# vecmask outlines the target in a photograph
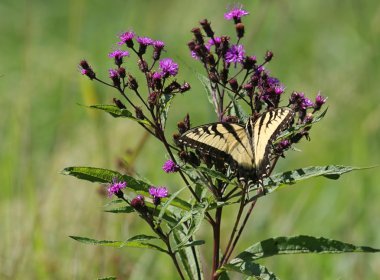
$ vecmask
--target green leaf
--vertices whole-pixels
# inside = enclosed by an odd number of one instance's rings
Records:
[[[200,255],[198,249],[198,247],[183,247],[182,249],[177,252],[176,256],[178,256],[180,260],[180,262],[186,273],[188,277],[188,279],[198,279],[203,280],[204,278],[200,260],[198,263],[199,267],[197,265],[196,259],[201,260]],[[184,235],[181,231],[175,231],[174,234],[174,242],[177,244],[181,243],[182,239],[183,239]]]
[[[173,251],[177,251],[182,249],[188,241],[192,239],[197,231],[198,231],[204,219],[204,218],[208,205],[206,204],[197,203],[192,209],[192,210],[186,213],[183,218],[183,221],[190,221],[187,232],[184,232],[185,235],[182,237],[181,242],[173,246]]]
[[[85,180],[92,182],[107,183],[112,182],[113,177],[114,178],[120,178],[123,176],[118,172],[102,168],[86,167],[67,167],[60,172],[65,175],[70,175],[76,177],[80,179]]]
[[[71,238],[82,243],[94,245],[108,246],[110,247],[121,248],[125,247],[142,248],[146,248],[156,250],[162,252],[167,253],[167,251],[160,247],[156,245],[146,242],[147,241],[155,239],[159,239],[157,237],[144,235],[139,235],[131,238],[126,241],[117,241],[101,240],[97,240],[84,237],[74,236],[70,236],[70,239]]]
[[[85,180],[92,182],[107,183],[111,183],[113,178],[118,178],[119,180],[123,180],[127,182],[127,188],[134,190],[137,193],[149,196],[149,190],[150,184],[147,183],[127,175],[123,175],[118,172],[106,169],[91,167],[66,167],[61,173],[65,175],[69,175]],[[175,198],[171,203],[171,205],[182,209],[187,210],[191,209],[191,205],[185,201],[179,198]],[[170,197],[162,200],[164,203],[168,199],[170,199]]]
[[[279,280],[279,278],[272,272],[268,270],[265,266],[252,262],[247,262],[233,263],[234,260],[229,263],[223,266],[220,271],[225,271],[225,270],[238,272],[243,274],[247,276],[251,276],[255,278],[255,279],[264,280]]]
[[[114,276],[110,276],[108,277],[98,278],[98,280],[116,280],[118,279]]]
[[[170,205],[171,203],[180,193],[182,191],[186,188],[184,187],[173,194],[163,203],[162,203],[159,215],[158,216],[158,223],[160,223],[162,218],[165,213],[165,212]]]
[[[323,176],[329,179],[337,179],[343,174],[357,170],[362,170],[371,168],[373,167],[358,167],[335,165],[329,165],[327,166],[314,166],[303,168],[297,169],[292,171],[288,171],[283,173],[276,174],[270,177],[264,179],[263,184],[266,189],[270,193],[279,189],[283,187],[295,184],[298,181],[309,179],[314,177]]]
[[[250,263],[258,259],[269,257],[277,255],[290,254],[323,253],[341,253],[360,252],[373,253],[380,252],[380,249],[376,249],[364,246],[357,246],[339,241],[320,237],[319,238],[311,236],[299,235],[300,236],[288,237],[280,237],[267,239],[257,243],[248,248],[238,255],[235,259],[231,260],[230,264],[236,266],[240,266],[246,263]]]
[[[163,130],[165,127],[171,103],[175,95],[173,94],[162,94],[161,99],[160,97],[161,102],[160,103],[161,106],[160,117]]]
[[[123,118],[127,118],[132,120],[149,126],[150,125],[148,121],[135,118],[131,112],[129,110],[125,109],[121,109],[114,105],[102,104],[98,104],[89,106],[87,107],[89,108],[101,110],[107,112],[112,116],[116,118],[122,117]]]
[[[128,206],[118,207],[120,208],[108,209],[103,212],[116,213],[130,213],[135,212],[134,208],[130,206],[126,205]]]
[[[216,100],[214,99],[215,93],[211,86],[211,82],[208,77],[205,76],[201,74],[197,73],[197,77],[204,87],[205,91],[206,91],[209,102],[212,104],[216,113],[217,115],[218,113],[217,111]]]
[[[230,98],[233,105],[232,110],[233,108],[233,112],[243,123],[247,123],[249,116],[245,111],[240,105],[234,97],[230,91],[227,91],[228,94]]]

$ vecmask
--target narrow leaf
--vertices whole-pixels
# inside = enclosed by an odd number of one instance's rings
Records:
[[[342,175],[346,173],[358,170],[362,170],[371,168],[373,167],[358,167],[335,165],[330,165],[326,166],[314,166],[297,169],[292,171],[288,171],[283,173],[276,174],[268,178],[265,178],[263,182],[264,187],[266,188],[268,193],[270,193],[280,188],[294,184],[298,181],[309,179],[314,177],[323,176],[329,179],[338,179]]]
[[[104,212],[115,213],[130,213],[135,212],[134,208],[130,206],[127,205],[127,206],[111,209],[104,210]]]
[[[272,272],[268,270],[265,266],[252,262],[234,262],[234,260],[231,261],[231,262],[227,264],[222,267],[222,271],[226,270],[238,272],[243,274],[247,276],[251,276],[257,279],[264,280],[279,280],[279,278]]]
[[[198,250],[197,248],[199,247],[185,247],[183,248],[177,252],[176,256],[178,256],[181,264],[185,271],[188,277],[188,279],[197,279],[202,280],[205,278],[204,277],[200,261],[197,262],[197,260],[200,260],[200,255]],[[175,243],[180,244],[184,236],[184,234],[179,231],[175,231],[177,232],[174,232],[174,239]]]
[[[240,105],[234,97],[230,91],[227,91],[228,94],[231,100],[233,107],[233,112],[239,119],[240,120],[244,123],[248,122],[249,116],[245,111]]]
[[[126,241],[117,241],[101,240],[97,240],[84,237],[74,236],[70,236],[70,239],[71,238],[82,243],[94,245],[108,246],[110,247],[121,248],[125,247],[142,248],[146,248],[156,250],[162,252],[167,253],[167,251],[160,247],[156,245],[146,242],[144,242],[150,240],[159,238],[152,236],[139,235],[131,238]]]
[[[166,209],[170,206],[171,202],[186,188],[184,187],[173,194],[162,204],[160,212],[158,216],[158,217],[159,224],[162,218],[165,213]]]
[[[107,183],[111,182],[113,178],[120,178],[121,174],[118,172],[106,169],[101,168],[87,167],[67,167],[60,172],[65,175],[70,175],[76,177],[80,179],[85,180],[92,182]]]
[[[125,109],[121,109],[114,105],[102,104],[98,104],[89,106],[87,107],[89,108],[101,110],[107,112],[112,116],[116,118],[122,117],[123,118],[127,118],[132,120],[149,126],[150,125],[148,121],[139,119],[134,117],[132,113],[129,110]]]
[[[111,183],[113,178],[118,178],[119,180],[123,180],[127,182],[127,188],[131,189],[138,193],[149,196],[149,191],[150,184],[143,181],[139,180],[127,175],[123,175],[118,172],[106,169],[91,167],[68,167],[60,172],[65,175],[69,175],[85,180],[93,182],[106,183]],[[179,198],[175,198],[172,202],[171,205],[188,211],[191,207],[191,205],[185,201]],[[170,198],[170,195],[169,198],[163,199],[163,202]]]
[[[341,253],[360,252],[373,253],[380,252],[380,249],[376,249],[364,246],[358,246],[331,239],[321,237],[317,238],[312,236],[300,235],[301,236],[287,237],[280,237],[267,239],[257,243],[248,248],[241,253],[237,255],[237,257],[230,262],[230,264],[239,267],[245,263],[250,263],[258,259],[269,257],[277,255],[290,254],[321,253]]]
[[[205,91],[206,91],[209,102],[212,104],[216,113],[217,114],[218,114],[217,109],[217,102],[215,92],[216,91],[212,89],[210,80],[205,76],[200,74],[197,74],[197,77],[204,87]]]
[[[161,111],[160,113],[161,123],[164,130],[166,123],[168,116],[168,114],[172,100],[173,100],[175,95],[173,94],[163,94],[160,99],[161,101]]]

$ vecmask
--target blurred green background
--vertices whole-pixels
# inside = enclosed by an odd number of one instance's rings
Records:
[[[2,0],[0,4],[1,55],[0,74],[0,279],[92,279],[112,275],[125,279],[178,279],[169,258],[150,251],[87,246],[69,239],[68,235],[88,236],[98,239],[123,240],[139,232],[150,233],[136,217],[102,213],[102,207],[110,200],[99,193],[99,186],[60,175],[59,171],[68,166],[85,165],[117,169],[116,159],[138,144],[142,136],[142,130],[131,122],[113,119],[107,115],[89,110],[76,104],[111,103],[114,92],[80,75],[76,63],[86,57],[99,75],[105,77],[113,62],[106,56],[115,46],[117,34],[132,28],[136,33],[165,41],[168,55],[180,63],[179,81],[189,81],[193,90],[175,100],[168,126],[169,134],[175,130],[177,121],[189,111],[194,125],[215,121],[215,117],[195,73],[201,71],[200,65],[190,58],[186,44],[191,38],[190,30],[201,19],[208,18],[218,34],[234,34],[233,25],[222,18],[226,8],[233,3],[225,0],[163,1],[82,1]],[[241,1],[251,14],[242,21],[246,24],[246,52],[262,57],[267,49],[273,50],[275,57],[268,69],[287,86],[287,94],[293,90],[303,91],[313,98],[319,90],[328,98],[329,111],[325,119],[314,127],[311,134],[312,141],[300,144],[301,153],[291,152],[276,168],[283,171],[302,166],[336,164],[367,166],[379,164],[380,146],[380,6],[378,0],[356,1],[260,1]],[[380,171],[376,169],[348,174],[338,181],[318,179],[301,183],[263,198],[258,204],[238,248],[242,250],[256,241],[274,236],[305,234],[332,238],[360,245],[380,247]],[[318,255],[277,257],[261,262],[283,279],[380,279],[380,254],[351,254],[346,255]],[[136,171],[158,185],[166,185],[173,191],[181,187],[173,175],[165,175],[160,169],[166,157],[157,141],[150,139],[136,162]],[[200,234],[208,236],[211,230],[206,224]]]

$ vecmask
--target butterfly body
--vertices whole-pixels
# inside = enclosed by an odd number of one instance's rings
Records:
[[[186,132],[179,138],[179,142],[186,146],[196,149],[201,153],[211,156],[215,160],[222,160],[238,173],[239,177],[251,180],[255,182],[260,179],[268,175],[271,166],[270,159],[270,155],[272,143],[282,131],[286,130],[294,117],[294,111],[288,107],[283,107],[268,111],[259,116],[255,121],[251,116],[245,126],[239,124],[222,122],[199,126],[192,129]]]

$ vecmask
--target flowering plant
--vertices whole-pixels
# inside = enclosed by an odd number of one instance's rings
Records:
[[[162,144],[169,158],[162,166],[163,172],[178,174],[184,183],[183,188],[175,190],[152,185],[144,180],[112,170],[89,167],[67,167],[62,173],[93,182],[108,183],[108,195],[117,197],[106,212],[138,214],[149,226],[154,235],[140,235],[132,237],[125,241],[102,241],[76,236],[71,238],[85,243],[110,246],[147,248],[167,254],[171,259],[181,279],[205,279],[204,272],[209,272],[211,279],[228,279],[228,272],[233,271],[260,279],[278,279],[273,272],[256,262],[263,258],[283,254],[314,253],[373,252],[380,251],[369,247],[356,246],[335,240],[302,235],[298,236],[270,238],[256,243],[239,253],[233,252],[259,198],[297,182],[319,176],[334,179],[345,173],[359,169],[347,166],[313,166],[271,175],[275,164],[286,152],[303,139],[310,139],[310,128],[325,116],[326,110],[320,112],[327,99],[319,93],[313,101],[300,92],[292,92],[288,100],[289,121],[284,129],[275,134],[271,134],[268,141],[264,143],[265,157],[270,163],[266,173],[260,173],[253,167],[256,174],[250,182],[240,180],[238,168],[218,158],[214,150],[223,149],[219,146],[207,152],[185,143],[182,136],[192,131],[189,114],[178,125],[178,131],[170,141],[166,134],[166,123],[171,103],[176,96],[190,90],[189,83],[179,83],[175,78],[179,72],[179,66],[172,58],[162,58],[165,44],[147,37],[137,37],[133,31],[127,31],[119,36],[118,44],[128,50],[118,49],[109,54],[117,67],[109,70],[110,82],[100,79],[86,59],[80,62],[81,73],[90,79],[115,89],[119,96],[113,99],[114,104],[91,105],[90,108],[102,110],[117,118],[124,118],[136,122]],[[262,61],[253,55],[247,55],[242,41],[246,29],[241,19],[249,13],[240,7],[236,6],[225,14],[225,19],[233,21],[236,32],[236,41],[227,36],[216,36],[208,20],[200,20],[200,26],[192,29],[193,38],[188,44],[192,57],[203,65],[207,76],[199,75],[199,79],[205,88],[220,124],[245,124],[251,120],[264,122],[264,115],[279,111],[281,99],[285,93],[285,86],[267,70],[267,65],[274,57],[272,51],[267,51]],[[202,264],[200,256],[204,246],[209,246],[197,236],[201,226],[210,226],[213,232],[212,265]],[[239,206],[229,232],[221,232],[223,210],[234,204]],[[137,63],[145,80],[140,81],[123,66],[132,54],[137,57]],[[186,200],[180,197],[187,191],[191,198]],[[214,126],[215,134],[223,138]]]

